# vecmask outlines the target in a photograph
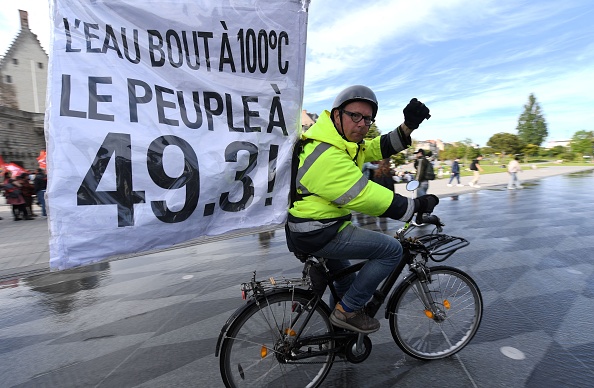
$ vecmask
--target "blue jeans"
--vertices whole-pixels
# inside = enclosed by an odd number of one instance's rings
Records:
[[[421,196],[426,195],[428,190],[429,184],[429,182],[427,181],[421,181],[418,183],[420,183],[418,188],[417,191],[417,198]]]
[[[448,183],[449,184],[451,184],[454,179],[457,179],[458,184],[460,184],[460,174],[458,173],[452,173],[451,177]]]
[[[338,295],[342,297],[342,303],[354,310],[362,309],[379,285],[396,266],[400,261],[402,254],[402,248],[399,242],[392,236],[359,227],[349,224],[321,249],[312,254],[326,258],[329,271],[334,272],[350,265],[349,260],[368,260],[358,273],[337,281],[335,285]]]
[[[520,183],[517,176],[517,172],[510,172],[510,180],[508,184],[508,188],[521,187]]]
[[[46,190],[40,190],[40,191],[36,193],[38,203],[39,203],[41,208],[42,214],[42,216],[47,216],[46,212],[45,201],[44,195],[45,195]]]

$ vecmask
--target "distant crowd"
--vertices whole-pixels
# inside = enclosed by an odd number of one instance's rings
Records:
[[[33,174],[23,173],[13,178],[11,171],[5,171],[0,188],[7,204],[11,206],[13,221],[32,220],[36,217],[47,218],[45,203],[45,194],[47,186],[47,177],[44,170],[40,168]],[[41,208],[41,214],[38,214],[33,211],[34,202]]]

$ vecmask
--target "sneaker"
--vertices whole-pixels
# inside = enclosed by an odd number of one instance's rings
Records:
[[[378,320],[367,315],[363,309],[352,312],[346,312],[338,302],[330,317],[331,323],[335,326],[360,333],[369,334],[375,332],[380,329],[380,324]]]
[[[452,187],[452,184],[449,184],[448,182],[447,187]]]
[[[474,184],[473,187],[478,188],[482,187],[481,186],[477,184]]]
[[[470,182],[469,185],[470,187],[474,187],[474,183],[472,182]]]
[[[465,185],[461,184],[457,184],[457,187],[462,187]]]
[[[514,187],[507,187],[508,190],[513,190],[516,188]]]

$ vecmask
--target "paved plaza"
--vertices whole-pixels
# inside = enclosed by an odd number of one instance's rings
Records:
[[[283,230],[260,233],[86,266],[75,270],[48,272],[47,220],[13,221],[6,205],[1,202],[0,213],[0,285],[0,387],[223,387],[214,348],[221,328],[232,312],[243,304],[238,284],[248,280],[256,269],[259,278],[300,275],[302,265],[287,251]],[[324,385],[330,387],[591,387],[594,376],[594,229],[593,168],[559,166],[523,171],[524,190],[506,190],[507,173],[481,176],[481,188],[447,187],[444,179],[431,182],[430,191],[442,199],[435,213],[446,223],[445,233],[465,237],[471,242],[444,263],[464,270],[475,279],[484,297],[484,313],[481,327],[472,342],[455,357],[425,363],[405,356],[392,340],[387,321],[381,320],[381,330],[371,335],[373,352],[363,364],[335,363]],[[377,228],[375,217],[359,218],[366,228]],[[390,234],[402,224],[389,220]],[[396,185],[396,191],[405,194],[403,185]]]

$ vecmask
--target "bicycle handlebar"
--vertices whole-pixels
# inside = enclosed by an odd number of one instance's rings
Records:
[[[434,225],[438,227],[440,227],[444,226],[444,225],[436,215],[432,215],[420,214],[422,215],[417,215],[417,220],[422,219],[421,222],[422,223]],[[419,223],[418,220],[417,223]]]

